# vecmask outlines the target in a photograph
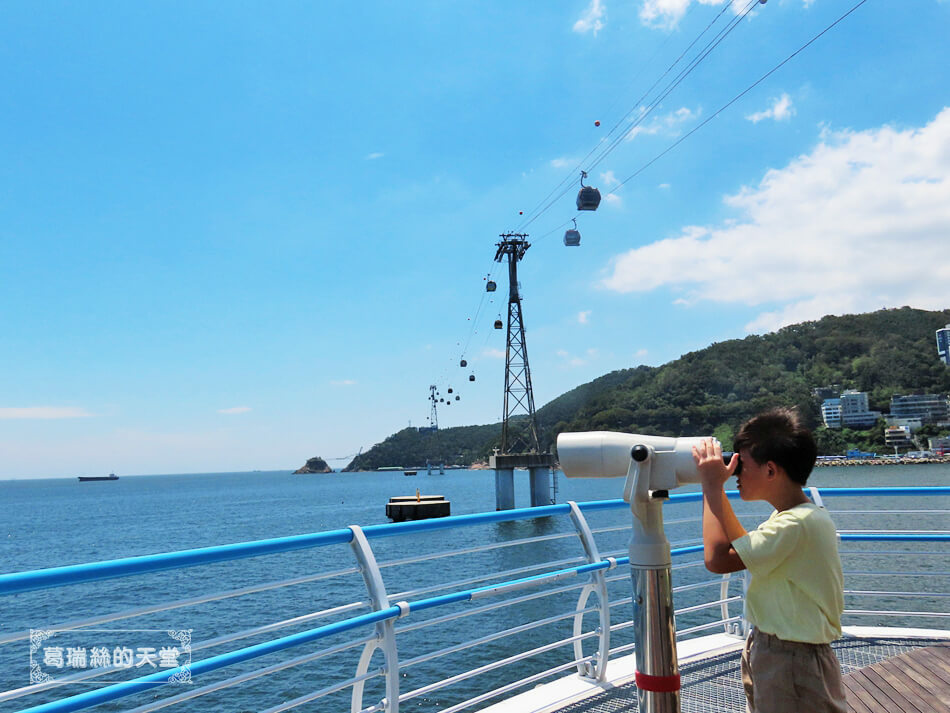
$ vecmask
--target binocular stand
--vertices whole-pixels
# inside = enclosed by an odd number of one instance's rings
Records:
[[[680,679],[677,656],[672,590],[670,545],[664,531],[662,504],[669,497],[666,490],[648,491],[655,452],[651,446],[637,445],[632,449],[624,496],[630,504],[633,515],[633,532],[629,547],[633,589],[633,616],[635,639],[636,673],[635,673],[640,713],[680,713]]]

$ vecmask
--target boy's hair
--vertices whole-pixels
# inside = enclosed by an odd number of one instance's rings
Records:
[[[762,464],[772,461],[782,467],[793,481],[804,486],[817,458],[817,447],[810,430],[803,425],[797,411],[790,408],[774,408],[757,415],[743,424],[734,440],[733,447],[736,452],[747,448],[755,462]]]

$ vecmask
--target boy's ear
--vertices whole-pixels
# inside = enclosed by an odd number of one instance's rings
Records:
[[[778,475],[779,469],[778,465],[773,461],[767,461],[766,466],[766,476],[771,479]]]

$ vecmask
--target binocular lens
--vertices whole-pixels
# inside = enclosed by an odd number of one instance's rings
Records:
[[[722,456],[725,464],[728,465],[730,462],[734,453],[732,452],[723,452]],[[738,460],[736,468],[733,475],[740,475],[742,468],[742,461],[741,456]]]

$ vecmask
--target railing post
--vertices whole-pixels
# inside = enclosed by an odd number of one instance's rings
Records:
[[[742,628],[741,630],[743,638],[747,638],[752,628],[747,616],[747,594],[750,582],[750,575],[748,569],[742,570],[743,617],[741,623]]]
[[[720,607],[721,615],[723,620],[725,633],[730,634],[737,634],[740,627],[728,621],[730,617],[728,598],[731,573],[724,573],[720,585]]]
[[[606,669],[610,647],[610,609],[604,570],[598,570],[591,573],[591,581],[582,588],[576,609],[573,626],[573,635],[578,636],[582,633],[583,621],[582,612],[591,593],[596,592],[599,600],[599,620],[598,643],[599,649],[594,656],[595,662],[593,667],[589,662],[578,663],[578,674],[599,681],[605,681]],[[571,517],[584,549],[588,563],[599,563],[601,559],[592,533],[581,510],[575,501],[568,501]],[[578,640],[573,643],[575,659],[583,659],[583,650],[582,641]],[[610,570],[616,566],[616,561],[611,558]]]
[[[386,689],[386,697],[381,703],[383,710],[387,713],[398,713],[399,705],[399,666],[393,619],[389,619],[376,623],[376,639],[366,643],[358,663],[356,675],[360,676],[367,672],[370,663],[377,648],[382,650],[385,663]],[[390,604],[376,559],[369,543],[361,528],[357,526],[349,526],[353,534],[351,545],[369,594],[373,611],[390,608]],[[359,681],[353,685],[351,704],[351,713],[356,713],[363,708],[363,691],[365,681]],[[403,606],[403,602],[396,603],[404,612],[401,616],[408,612],[408,605]]]

